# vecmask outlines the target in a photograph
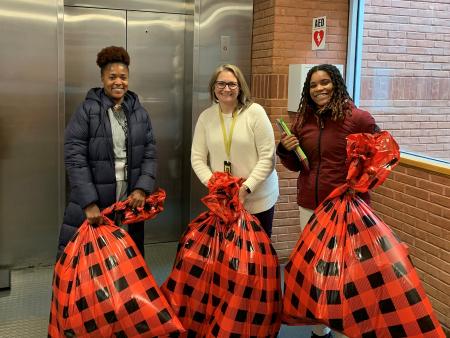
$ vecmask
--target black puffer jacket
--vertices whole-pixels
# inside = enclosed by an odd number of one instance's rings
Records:
[[[65,158],[65,164],[71,188],[69,200],[65,212],[59,239],[59,250],[62,250],[78,228],[85,219],[83,208],[94,202],[102,209],[114,203],[116,196],[116,183],[112,134],[108,111],[114,104],[101,88],[93,88],[88,92],[85,100],[73,115],[65,131],[65,142],[64,146]],[[128,147],[127,151],[128,163],[128,194],[135,189],[139,188],[150,194],[154,188],[157,167],[156,158],[156,148],[150,120],[147,112],[140,103],[135,93],[128,91],[125,95],[122,105],[128,122]]]

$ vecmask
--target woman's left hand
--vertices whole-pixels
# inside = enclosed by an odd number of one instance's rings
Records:
[[[129,196],[129,201],[130,199],[129,206],[129,207],[133,209],[139,207],[143,207],[145,203],[145,196],[146,198],[145,192],[141,189],[135,189]]]
[[[246,198],[249,193],[247,191],[247,186],[243,185],[242,185],[239,190],[239,199],[241,203],[245,203],[244,202]]]

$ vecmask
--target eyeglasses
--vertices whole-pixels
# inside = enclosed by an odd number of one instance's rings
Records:
[[[220,81],[216,81],[215,84],[218,89],[224,89],[227,85],[230,90],[232,90],[237,89],[239,85],[235,82],[228,82]]]

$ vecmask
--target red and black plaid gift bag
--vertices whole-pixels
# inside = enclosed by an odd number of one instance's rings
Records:
[[[210,208],[194,220],[190,225],[180,241],[179,248],[172,273],[161,288],[187,330],[186,337],[275,337],[280,328],[281,296],[280,277],[278,259],[269,239],[255,218],[247,212],[239,201],[238,192],[242,180],[223,173],[214,173],[209,185],[210,193],[201,200]]]
[[[104,217],[105,224],[95,227],[90,226],[87,222],[83,223],[69,243],[55,266],[52,288],[52,299],[48,337],[61,337],[145,337],[178,336],[184,329],[162,294],[135,244],[127,232],[118,227],[108,218]],[[154,217],[162,208],[162,200],[158,199],[159,205],[147,206],[154,213],[148,213],[148,218]],[[103,211],[104,216],[113,210],[114,206]]]
[[[177,254],[172,272],[160,289],[166,297],[188,333],[187,337],[195,337],[195,332],[200,337],[205,335],[207,330],[205,323],[206,318],[211,318],[214,308],[220,301],[220,295],[211,293],[211,284],[214,274],[214,263],[217,258],[219,247],[223,237],[224,229],[224,224],[219,218],[212,216],[207,211],[192,221],[185,232],[179,243]]]
[[[397,144],[386,131],[379,134],[356,134],[348,136],[347,151],[349,163],[348,183],[334,190],[315,211],[304,230],[285,268],[285,290],[283,306],[283,319],[287,324],[294,325],[321,323],[350,337],[374,338],[379,337],[445,337],[415,270],[409,258],[406,245],[400,242],[392,231],[355,192],[365,192],[382,183],[398,161],[400,155]]]
[[[122,213],[122,224],[128,224],[135,223],[151,219],[164,210],[163,205],[166,198],[166,194],[164,190],[158,188],[158,190],[146,197],[145,203],[143,207],[137,207],[136,209],[132,209],[128,207],[128,200],[121,202],[116,203],[114,210]]]

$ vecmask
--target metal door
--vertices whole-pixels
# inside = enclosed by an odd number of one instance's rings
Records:
[[[126,47],[126,12],[122,10],[114,10],[71,7],[66,6],[64,9],[64,29],[65,85],[65,110],[66,122],[68,122],[72,114],[84,99],[88,90],[93,87],[102,87],[100,70],[96,63],[96,56],[100,49],[104,47],[113,45]]]
[[[183,140],[184,52],[185,16],[181,14],[173,14],[120,10],[72,7],[66,6],[64,19],[66,86],[66,121],[81,102],[89,89],[96,86],[101,86],[100,71],[96,63],[96,55],[101,48],[112,45],[125,46],[130,54],[130,72],[129,89],[137,93],[141,102],[149,113],[152,123],[158,150],[158,170],[157,185],[165,190],[167,194],[164,212],[146,224],[146,243],[178,240],[182,229],[186,221],[183,216],[186,212],[183,203],[183,151],[185,147]]]
[[[2,89],[0,93],[0,269],[4,266],[20,267],[54,262],[57,239],[57,225],[61,221],[59,208],[60,196],[60,162],[58,122],[63,116],[58,115],[58,62],[56,17],[57,9],[55,1],[31,1],[1,0],[0,5],[0,43],[2,47],[0,59],[0,85]]]
[[[146,242],[153,242],[173,240],[178,240],[182,223],[183,208],[182,187],[183,129],[184,42],[185,24],[185,15],[130,11],[127,15],[127,48],[131,58],[130,73],[130,89],[138,93],[142,103],[150,115],[157,144],[158,158],[158,169],[157,184],[166,191],[167,195],[164,212],[146,226]]]

